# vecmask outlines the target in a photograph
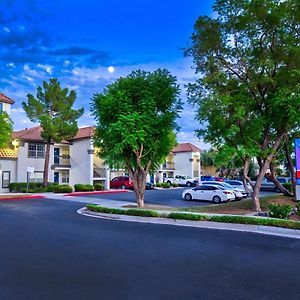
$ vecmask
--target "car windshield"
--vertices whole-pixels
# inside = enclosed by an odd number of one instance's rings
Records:
[[[221,184],[225,187],[230,188],[228,189],[233,189],[233,187],[229,184],[224,182]]]

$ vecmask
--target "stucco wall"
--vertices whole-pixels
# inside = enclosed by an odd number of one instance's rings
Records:
[[[1,159],[0,162],[0,192],[7,192],[10,190],[8,189],[2,188],[2,171],[10,171],[10,182],[16,182],[17,160],[3,159]]]
[[[176,153],[174,156],[174,161],[175,175],[185,175],[193,177],[193,163],[189,160],[193,158],[193,153],[191,152],[183,152],[181,153]]]
[[[7,103],[3,103],[3,110],[9,114],[10,116],[11,112],[11,105]]]
[[[88,154],[88,150],[93,150],[93,147],[91,139],[84,139],[80,140],[74,141],[73,145],[70,146],[70,161],[71,165],[70,176],[70,185],[79,184],[77,183],[86,184],[93,184],[93,153]]]

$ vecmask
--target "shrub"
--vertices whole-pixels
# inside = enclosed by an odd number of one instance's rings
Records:
[[[290,193],[294,193],[293,192],[292,182],[285,182],[287,183],[283,183],[283,187],[287,189]]]
[[[94,186],[89,184],[75,184],[74,186],[75,192],[81,192],[90,191],[94,191]]]
[[[160,184],[159,182],[154,185],[157,187],[161,187],[161,182]]]
[[[291,205],[277,204],[270,204],[268,207],[270,211],[270,215],[272,218],[287,219],[289,219],[288,218],[290,214],[292,209]]]
[[[147,210],[139,209],[129,209],[126,211],[126,215],[140,216],[147,217],[159,217],[160,215],[160,213],[156,211]]]
[[[9,184],[9,188],[10,192],[13,192],[26,193],[27,189],[27,182],[14,182]],[[47,188],[43,187],[43,185],[42,183],[30,182],[28,185],[28,192],[32,193],[41,192],[46,192],[47,190]]]
[[[54,193],[71,193],[73,190],[71,186],[67,185],[55,185],[53,189]]]
[[[172,183],[172,187],[177,187],[180,186],[176,183]]]
[[[46,189],[47,192],[54,192],[55,185],[56,187],[58,185],[58,183],[48,183],[48,185]]]
[[[187,220],[198,221],[202,221],[209,220],[209,217],[205,215],[194,214],[188,213],[170,213],[168,216],[169,218],[174,219]]]
[[[170,188],[170,184],[165,182],[161,184],[161,187],[166,188]]]
[[[95,185],[94,183],[94,190],[99,191],[105,190],[104,189],[104,184],[100,183],[96,183]]]

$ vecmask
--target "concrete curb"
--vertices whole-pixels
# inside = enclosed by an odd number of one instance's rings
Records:
[[[84,216],[103,219],[107,219],[117,221],[121,221],[143,223],[152,224],[169,225],[187,227],[202,228],[218,230],[226,230],[260,234],[283,237],[290,238],[300,239],[300,230],[288,229],[276,227],[256,225],[249,225],[228,223],[224,223],[204,221],[175,220],[166,218],[141,217],[122,215],[107,214],[103,213],[98,213],[90,211],[84,207],[77,210],[77,213]]]
[[[102,191],[98,191],[84,192],[74,192],[62,195],[66,197],[71,196],[78,196],[93,195],[106,194],[110,194],[127,193],[131,191],[125,190],[106,190]]]
[[[25,196],[17,196],[13,197],[15,196],[9,197],[0,197],[0,201],[6,201],[13,200],[11,201],[17,200],[21,200],[36,199],[47,198],[46,196],[38,195],[32,195],[28,196],[24,195]]]

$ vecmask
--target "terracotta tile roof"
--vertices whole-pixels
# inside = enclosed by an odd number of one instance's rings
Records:
[[[79,128],[77,133],[75,137],[70,140],[73,140],[87,138],[91,138],[93,135],[95,128],[95,126],[88,126],[90,127],[85,127]]]
[[[12,159],[16,159],[17,157],[17,150],[9,148],[0,148],[0,160],[1,158]]]
[[[37,141],[42,142],[43,140],[41,136],[42,128],[39,126],[35,126],[37,127],[28,128],[13,133],[13,137],[14,139],[18,139],[32,141]],[[79,139],[89,138],[93,136],[94,126],[89,126],[91,127],[87,127],[79,128],[77,134],[74,138],[70,139],[72,141]]]
[[[1,93],[0,94],[0,102],[4,103],[13,104],[15,103],[15,101],[5,95]]]
[[[173,153],[186,152],[200,152],[201,150],[197,147],[194,145],[190,143],[180,143],[176,145],[172,150]]]

